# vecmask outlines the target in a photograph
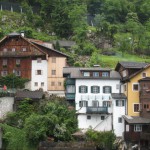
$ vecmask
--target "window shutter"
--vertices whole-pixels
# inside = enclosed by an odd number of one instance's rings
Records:
[[[83,107],[81,105],[81,101],[79,101],[79,107]]]
[[[86,107],[88,107],[88,101],[86,101]]]
[[[81,93],[81,86],[79,86],[79,93]]]
[[[91,93],[93,93],[93,86],[91,86]]]
[[[123,99],[122,102],[122,106],[125,106],[124,101]]]
[[[116,100],[116,106],[118,106],[118,100]]]
[[[105,85],[103,88],[103,93],[105,93]]]
[[[85,89],[86,87],[86,94],[88,91],[88,87],[86,85]]]
[[[98,85],[98,93],[100,93],[100,87]]]
[[[110,85],[110,93],[112,93],[112,87]]]

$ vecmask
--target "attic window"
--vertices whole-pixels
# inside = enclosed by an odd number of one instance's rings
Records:
[[[90,72],[85,72],[84,71],[83,76],[88,77],[90,76]]]
[[[109,75],[109,73],[107,72],[102,72],[102,77],[108,77]]]
[[[142,74],[143,79],[144,78],[146,77],[146,73],[144,71]]]
[[[26,48],[22,48],[22,51],[27,51],[27,49]]]

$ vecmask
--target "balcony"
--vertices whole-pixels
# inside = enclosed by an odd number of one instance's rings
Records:
[[[67,79],[66,81],[66,85],[75,85],[75,79]]]
[[[42,55],[36,52],[29,52],[15,51],[9,51],[5,52],[1,51],[0,53],[0,57],[12,57],[10,56],[16,57],[23,56],[27,56],[38,55],[36,56],[40,55]]]
[[[108,112],[108,108],[106,107],[87,107],[86,113],[93,114],[107,114]]]
[[[134,142],[135,141],[139,141],[140,139],[140,132],[124,132],[124,137],[125,141],[130,141]]]
[[[66,93],[66,99],[69,100],[75,100],[75,93]]]
[[[140,134],[140,139],[145,140],[150,140],[150,133],[142,132]]]

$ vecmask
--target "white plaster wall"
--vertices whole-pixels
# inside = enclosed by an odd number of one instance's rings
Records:
[[[80,114],[78,117],[78,127],[81,129],[86,129],[91,128],[97,131],[108,131],[112,130],[112,126],[111,121],[112,123],[111,115],[107,115],[95,114],[87,114],[92,117],[90,118],[92,119],[87,119],[87,115],[85,114]],[[101,120],[101,116],[105,116],[106,119],[105,120]]]
[[[47,72],[48,68],[48,65],[47,60],[42,60],[41,63],[37,63],[37,60],[32,60],[32,69],[31,73],[32,71],[31,78],[31,89],[32,91],[37,90],[40,88],[41,88],[45,91],[47,91],[47,80],[48,70]],[[42,70],[42,75],[36,75],[36,70]],[[44,82],[44,86],[41,87],[41,82]],[[38,86],[35,86],[35,82],[38,82]]]
[[[107,94],[103,93],[103,86],[111,86],[112,88],[112,93],[118,93],[119,93],[119,89],[116,88],[117,84],[121,83],[120,82],[119,80],[110,80],[102,79],[104,80],[96,79],[98,80],[94,79],[76,79],[76,95],[75,99],[76,105],[76,109],[78,113],[86,113],[86,109],[84,107],[82,108],[79,107],[79,101],[83,100],[87,100],[88,102],[88,106],[92,106],[92,101],[94,100],[98,100],[99,102],[99,106],[102,106],[103,102],[103,101],[107,101],[110,100],[111,102],[111,93],[109,94]],[[79,93],[79,86],[80,86],[83,85],[88,86],[88,93]],[[94,94],[96,93],[91,93],[91,86],[94,86],[95,85],[100,87],[100,93]],[[111,113],[112,113],[112,108],[108,108],[108,112]]]
[[[6,115],[8,112],[12,112],[13,110],[14,98],[12,97],[1,97],[0,100],[0,119],[3,119]]]
[[[125,111],[126,101],[125,102],[125,106],[121,107],[122,106],[116,106],[116,100],[113,100],[113,123],[114,133],[115,133],[117,137],[122,136],[124,131],[124,119],[122,118],[122,123],[119,123],[118,120],[119,117],[123,117],[121,116],[124,115],[125,115]]]

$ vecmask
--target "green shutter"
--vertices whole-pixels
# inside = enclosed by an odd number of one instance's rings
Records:
[[[123,99],[122,102],[122,106],[125,106],[124,101]]]
[[[91,86],[91,93],[93,93],[93,86]]]
[[[103,93],[105,93],[105,85],[103,88]]]
[[[79,86],[79,93],[81,93],[81,86]]]
[[[100,93],[100,87],[98,85],[98,93]]]
[[[118,106],[118,100],[116,100],[116,106]]]
[[[110,93],[112,93],[112,87],[110,85]]]
[[[86,85],[86,94],[88,91],[88,87]]]

